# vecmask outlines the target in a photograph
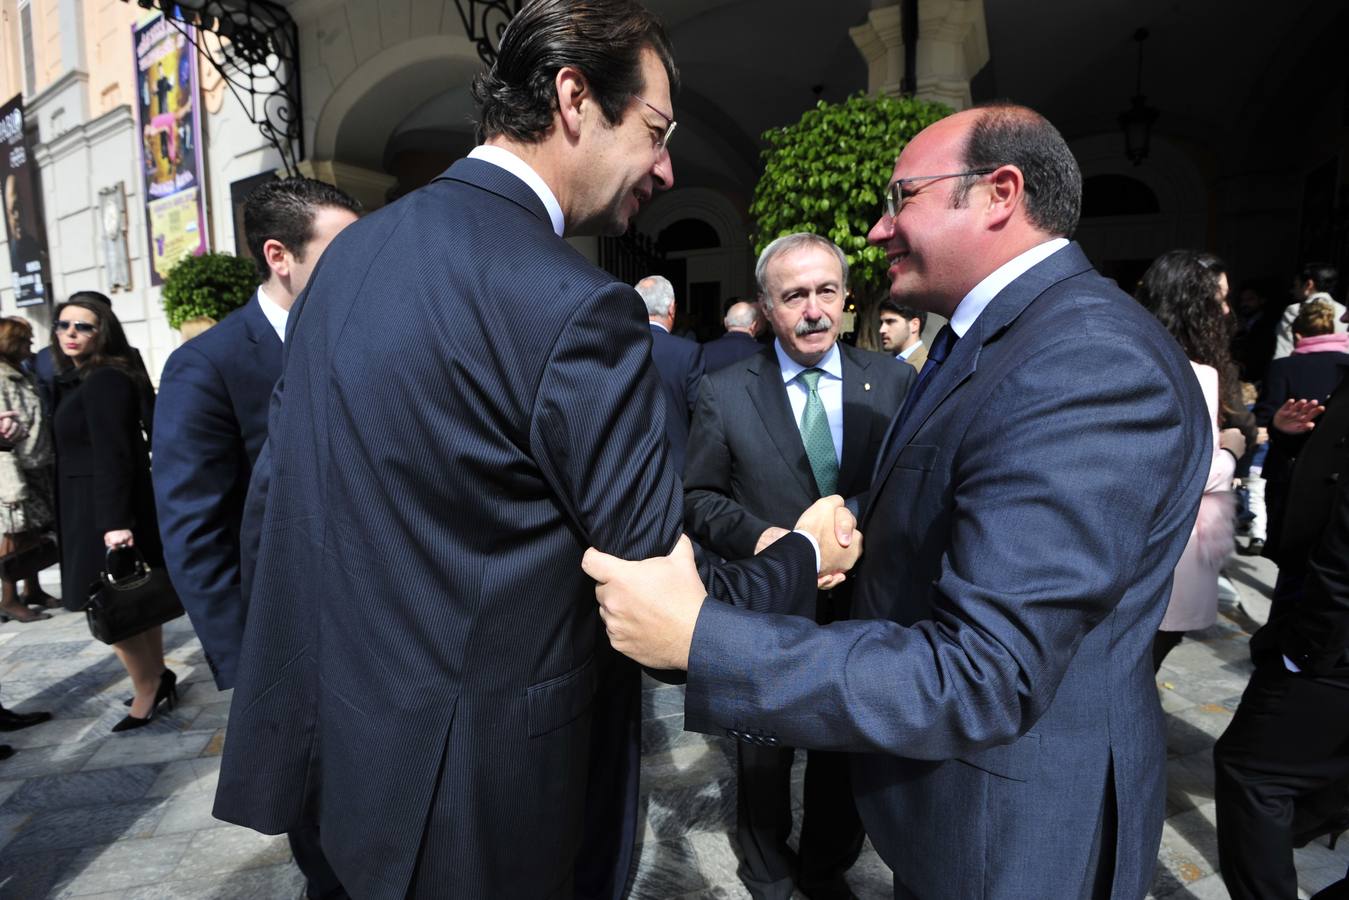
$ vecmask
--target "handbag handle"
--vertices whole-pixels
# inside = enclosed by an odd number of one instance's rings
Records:
[[[149,578],[151,571],[139,549],[133,546],[109,547],[105,555],[105,567],[100,577],[107,586],[117,589],[126,589],[140,586]],[[112,560],[115,553],[129,553],[134,554],[135,562],[135,568],[132,573],[120,579],[114,578],[110,573],[112,569]]]

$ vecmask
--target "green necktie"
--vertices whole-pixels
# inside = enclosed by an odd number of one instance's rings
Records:
[[[798,378],[808,389],[808,396],[799,425],[802,439],[821,497],[836,493],[838,478],[838,464],[830,426],[824,406],[818,391],[818,384],[823,372],[815,367],[799,373]]]

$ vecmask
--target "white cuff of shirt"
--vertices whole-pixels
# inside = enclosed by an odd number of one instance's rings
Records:
[[[804,536],[810,543],[813,549],[815,557],[815,567],[818,576],[822,564],[820,547],[816,538],[810,533],[804,530],[797,529],[793,532]]]
[[[1282,658],[1285,668],[1292,673],[1301,673],[1300,668],[1290,660],[1287,656],[1283,656]]]

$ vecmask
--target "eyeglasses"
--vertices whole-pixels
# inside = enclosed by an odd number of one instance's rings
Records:
[[[886,217],[893,218],[901,213],[905,200],[905,193],[911,183],[923,181],[932,181],[958,177],[981,176],[990,174],[1000,168],[995,166],[981,168],[963,172],[926,176],[916,176],[897,180],[889,185],[885,199],[884,213]]]
[[[97,326],[91,323],[62,320],[57,320],[53,326],[53,331],[58,333],[67,331],[73,328],[78,333],[82,335],[88,335],[97,331]]]
[[[655,143],[655,148],[658,154],[665,151],[672,136],[676,129],[677,123],[674,119],[646,100],[638,95],[635,94],[631,95],[664,119],[668,124],[663,134]]]

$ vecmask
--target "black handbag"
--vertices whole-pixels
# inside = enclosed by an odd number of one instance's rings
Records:
[[[50,533],[43,533],[35,543],[21,550],[13,551],[0,557],[0,579],[12,582],[35,577],[38,572],[59,563],[59,549],[55,536]]]
[[[154,568],[147,565],[137,548],[109,548],[105,560],[105,568],[97,580],[90,585],[88,602],[85,611],[91,635],[104,643],[113,644],[183,615],[184,610],[164,568]]]

